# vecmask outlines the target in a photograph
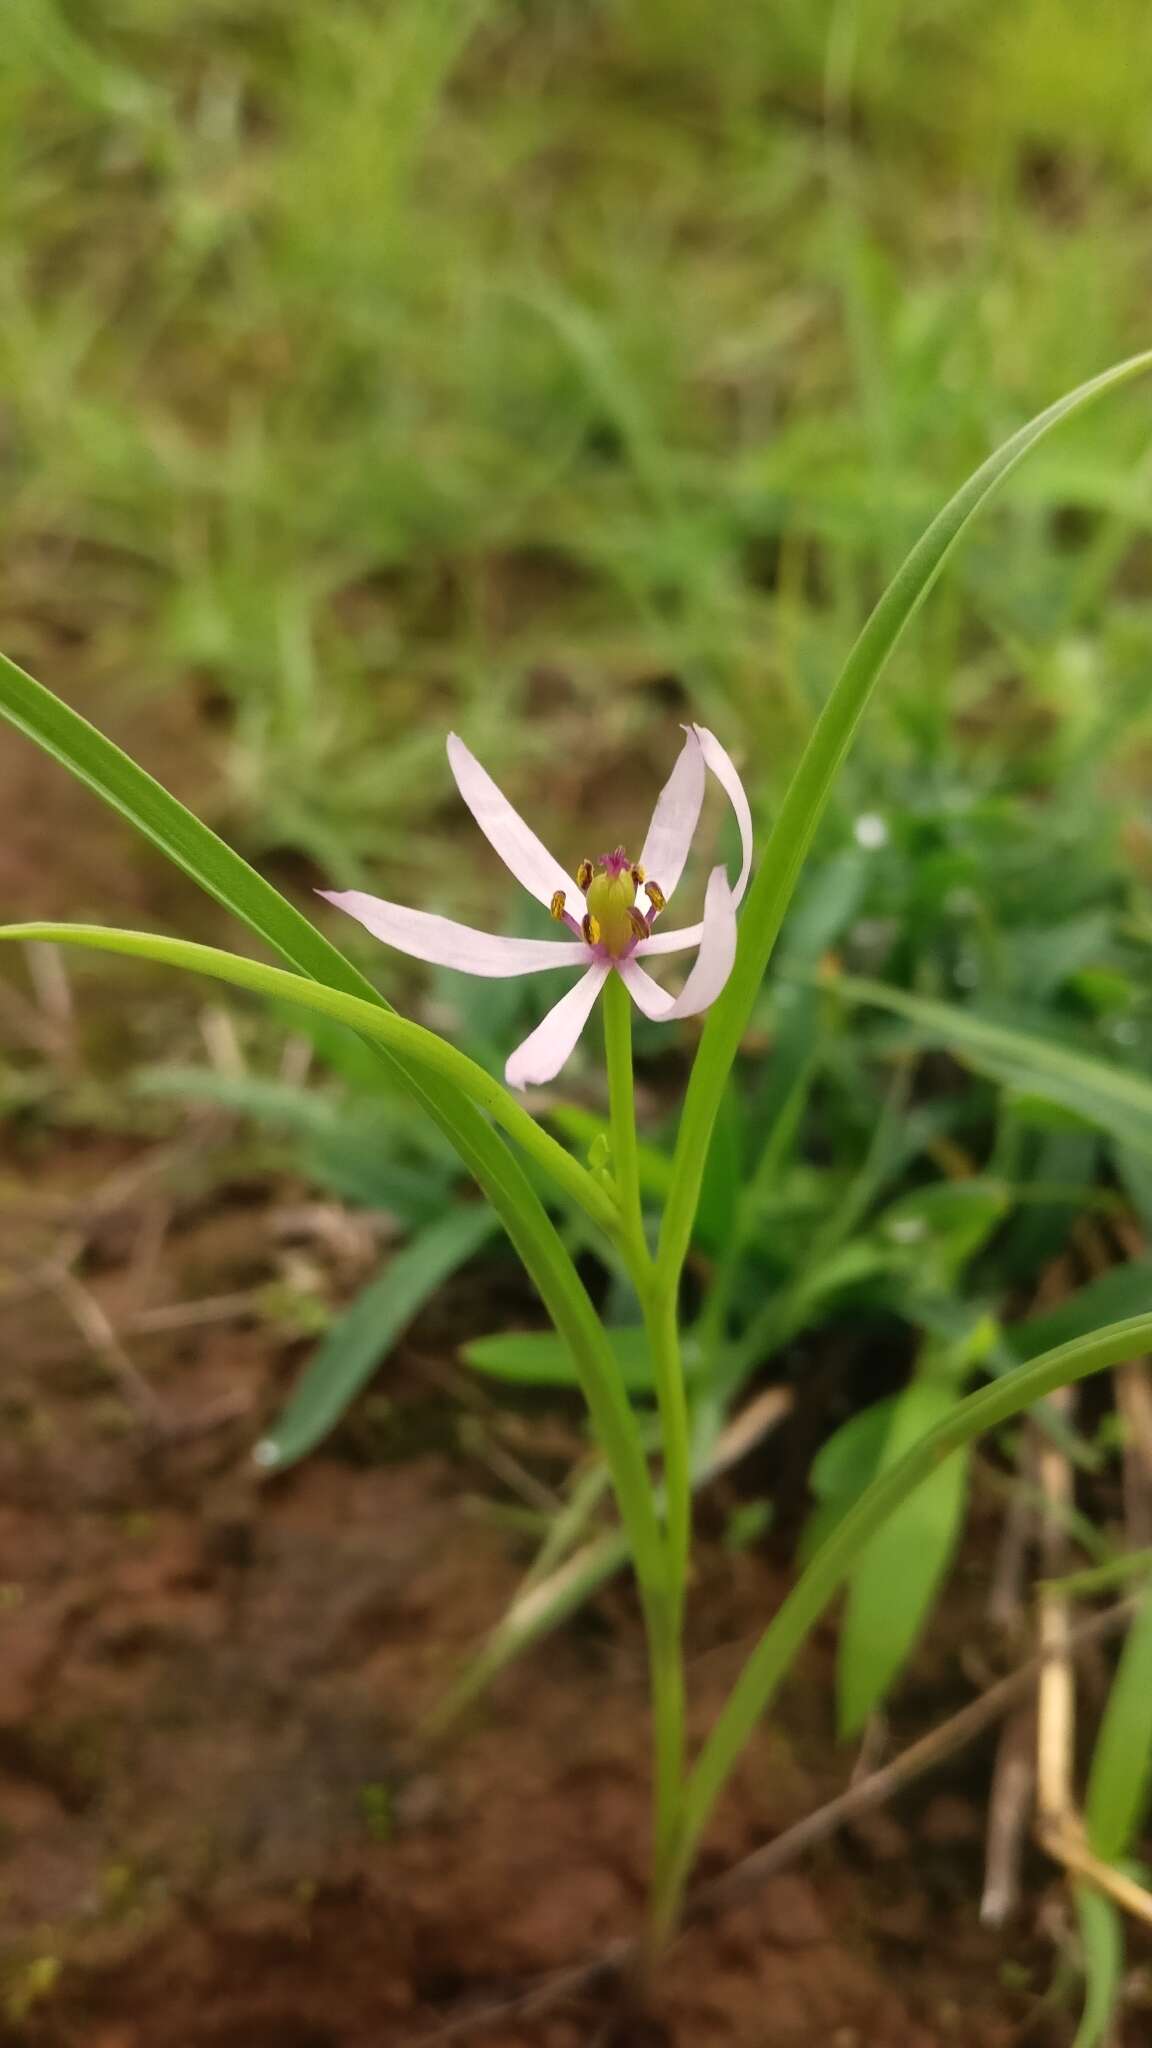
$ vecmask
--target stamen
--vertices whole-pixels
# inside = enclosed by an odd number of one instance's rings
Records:
[[[586,892],[591,884],[594,871],[592,861],[586,858],[581,861],[577,870],[576,879],[578,886],[582,892]]]
[[[666,898],[662,890],[656,882],[650,880],[645,884],[653,916],[666,909]]]
[[[565,908],[566,898],[564,890],[557,890],[552,896],[550,906],[550,913],[553,919],[559,922],[567,921]]]
[[[648,920],[636,906],[631,906],[628,911],[629,924],[637,940],[644,939],[651,935]]]
[[[633,864],[630,871],[633,882],[637,887],[641,886],[645,880],[645,870],[638,864]]]
[[[585,941],[590,946],[595,946],[599,944],[601,939],[601,927],[597,918],[590,914],[586,914],[582,921],[582,930]]]

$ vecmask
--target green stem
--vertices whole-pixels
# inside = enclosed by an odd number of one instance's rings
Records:
[[[647,1618],[648,1657],[653,1743],[653,1828],[652,1875],[649,1896],[654,1903],[675,1880],[677,1848],[681,1833],[685,1759],[685,1699],[681,1607],[666,1590],[666,1597]],[[659,1946],[659,1935],[653,1943],[653,1953]]]
[[[611,1155],[623,1232],[630,1241],[637,1271],[648,1263],[642,1212],[635,1110],[632,1049],[631,999],[622,978],[612,971],[604,985],[602,1000],[605,1054],[609,1100],[609,1120]]]
[[[851,1571],[864,1544],[950,1453],[1061,1387],[1140,1355],[1152,1341],[1152,1314],[1128,1319],[1057,1348],[958,1402],[954,1411],[867,1488],[818,1551],[751,1654],[701,1752],[684,1792],[676,1842],[659,1876],[651,1912],[656,1939],[667,1939],[678,1919],[685,1886],[699,1840],[738,1757],[766,1711],[802,1645]]]
[[[606,1062],[608,1075],[611,1143],[623,1237],[633,1249],[632,1271],[641,1297],[661,1421],[668,1540],[672,1584],[678,1607],[683,1604],[691,1536],[691,1476],[690,1429],[679,1337],[676,1284],[660,1285],[647,1252],[641,1205],[632,1062],[631,999],[619,975],[612,974],[604,986],[603,1003]]]
[[[664,1476],[667,1571],[663,1597],[649,1632],[654,1754],[655,1821],[654,1886],[658,1888],[673,1851],[683,1784],[685,1723],[682,1642],[682,1624],[691,1528],[690,1430],[679,1346],[675,1289],[668,1293],[656,1288],[644,1232],[639,1175],[632,1051],[631,997],[619,975],[611,974],[602,997],[609,1100],[610,1140],[623,1238],[642,1303],[660,1415]]]
[[[682,1806],[685,1756],[685,1705],[683,1627],[692,1524],[691,1432],[680,1351],[676,1294],[663,1292],[650,1271],[642,1299],[661,1427],[666,1559],[665,1597],[656,1631],[650,1635],[649,1649],[652,1680],[656,1791],[652,1898],[659,1898],[674,1858]]]
[[[692,1512],[691,1464],[691,1429],[680,1348],[676,1298],[653,1280],[645,1292],[643,1307],[661,1424],[665,1498],[665,1516],[671,1583],[678,1606],[683,1607],[690,1553]]]

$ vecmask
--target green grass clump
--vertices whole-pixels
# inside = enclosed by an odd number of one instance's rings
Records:
[[[6,391],[3,640],[36,665],[66,637],[80,693],[110,673],[126,693],[189,687],[227,722],[228,805],[255,847],[292,846],[341,875],[407,865],[433,887],[434,848],[419,836],[444,791],[439,736],[454,721],[500,766],[560,760],[559,800],[578,807],[604,760],[625,761],[678,694],[747,749],[762,780],[788,765],[867,600],[941,497],[1010,424],[1145,338],[1152,309],[1145,267],[1134,263],[1152,165],[1143,94],[1150,29],[1142,0],[1117,0],[1105,36],[1068,0],[881,0],[718,9],[702,0],[607,0],[588,6],[425,0],[301,9],[285,0],[117,0],[97,11],[58,0],[18,0],[0,91],[0,368]],[[1139,418],[1123,408],[1041,459],[911,645],[876,736],[883,756],[951,747],[957,710],[1023,698],[1076,737],[1100,694],[1136,670],[1146,638],[1144,583],[1128,574],[1148,517]]]

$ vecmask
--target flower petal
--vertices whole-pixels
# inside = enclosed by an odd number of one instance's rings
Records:
[[[585,899],[573,880],[532,831],[457,734],[449,734],[447,744],[448,759],[461,796],[490,844],[523,887],[545,905],[549,905],[557,891],[564,891],[568,907],[579,920],[585,914]]]
[[[443,917],[401,906],[360,891],[321,891],[316,893],[363,925],[373,936],[413,957],[481,977],[496,978],[527,974],[588,961],[588,949],[584,942],[510,937],[485,933]]]
[[[721,992],[732,970],[737,945],[736,897],[730,886],[723,866],[717,866],[710,874],[705,897],[702,939],[696,960],[681,991],[666,1014],[669,1019],[691,1016],[705,1010]]]
[[[509,1057],[505,1069],[505,1078],[509,1086],[519,1089],[551,1080],[565,1064],[578,1041],[610,968],[607,963],[595,963],[582,978],[547,1014],[536,1028]]]
[[[634,955],[618,965],[618,971],[635,1003],[645,1016],[657,1021],[663,1019],[671,1009],[674,998],[657,984],[637,963]]]
[[[698,956],[678,997],[670,998],[638,964],[635,956],[622,964],[619,970],[640,1010],[657,1021],[668,1021],[700,1013],[716,999],[729,977],[735,956],[737,934],[735,897],[728,883],[724,867],[713,868],[706,890],[705,913]]]
[[[662,929],[637,943],[632,957],[651,955],[669,954],[700,946],[704,931],[703,922],[689,927]]]
[[[706,781],[703,752],[695,728],[688,728],[681,753],[657,801],[640,857],[640,864],[648,877],[657,883],[666,898],[670,898],[682,874],[701,809]]]
[[[739,905],[745,892],[750,872],[753,848],[752,817],[746,793],[732,760],[722,745],[710,731],[695,725],[692,729],[696,735],[705,763],[723,787],[734,809],[740,832],[742,848],[742,866],[733,892],[734,904]]]

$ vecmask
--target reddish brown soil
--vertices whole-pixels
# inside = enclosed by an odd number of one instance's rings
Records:
[[[418,2043],[448,2020],[635,1929],[641,1912],[647,1824],[644,1654],[631,1594],[621,1585],[508,1673],[446,1753],[420,1757],[413,1731],[464,1653],[511,1595],[523,1557],[490,1510],[506,1494],[489,1461],[458,1449],[444,1316],[426,1322],[387,1375],[390,1409],[362,1410],[330,1447],[293,1474],[257,1490],[246,1455],[294,1363],[272,1333],[243,1323],[130,1342],[165,1408],[160,1433],[141,1418],[78,1332],[37,1265],[86,1218],[81,1280],[109,1314],[249,1287],[275,1271],[276,1217],[266,1190],[202,1186],[185,1162],[108,1200],[109,1175],[152,1161],[141,1149],[89,1139],[44,1155],[31,1132],[6,1169],[0,1424],[0,2041],[55,2048],[381,2048]],[[655,2021],[607,2024],[604,2006],[568,2005],[532,2023],[490,2022],[472,2037],[489,2048],[562,2048],[588,2041],[706,2043],[721,2048],[982,2048],[1068,2041],[1069,2022],[1036,2012],[1051,1960],[1034,1933],[1005,1944],[977,1926],[982,1759],[765,1886],[753,1903],[688,1936],[665,1966]],[[828,1643],[815,1646],[748,1758],[708,1843],[707,1868],[724,1866],[840,1788],[848,1763],[831,1742]],[[704,1542],[693,1604],[692,1693],[697,1735],[785,1584],[782,1563]],[[539,1478],[558,1476],[572,1421],[537,1412],[512,1442]],[[916,1680],[918,1722],[944,1714],[963,1690],[956,1649],[938,1646]],[[507,1446],[506,1417],[494,1407],[480,1420]],[[969,1626],[962,1589],[951,1641]]]

